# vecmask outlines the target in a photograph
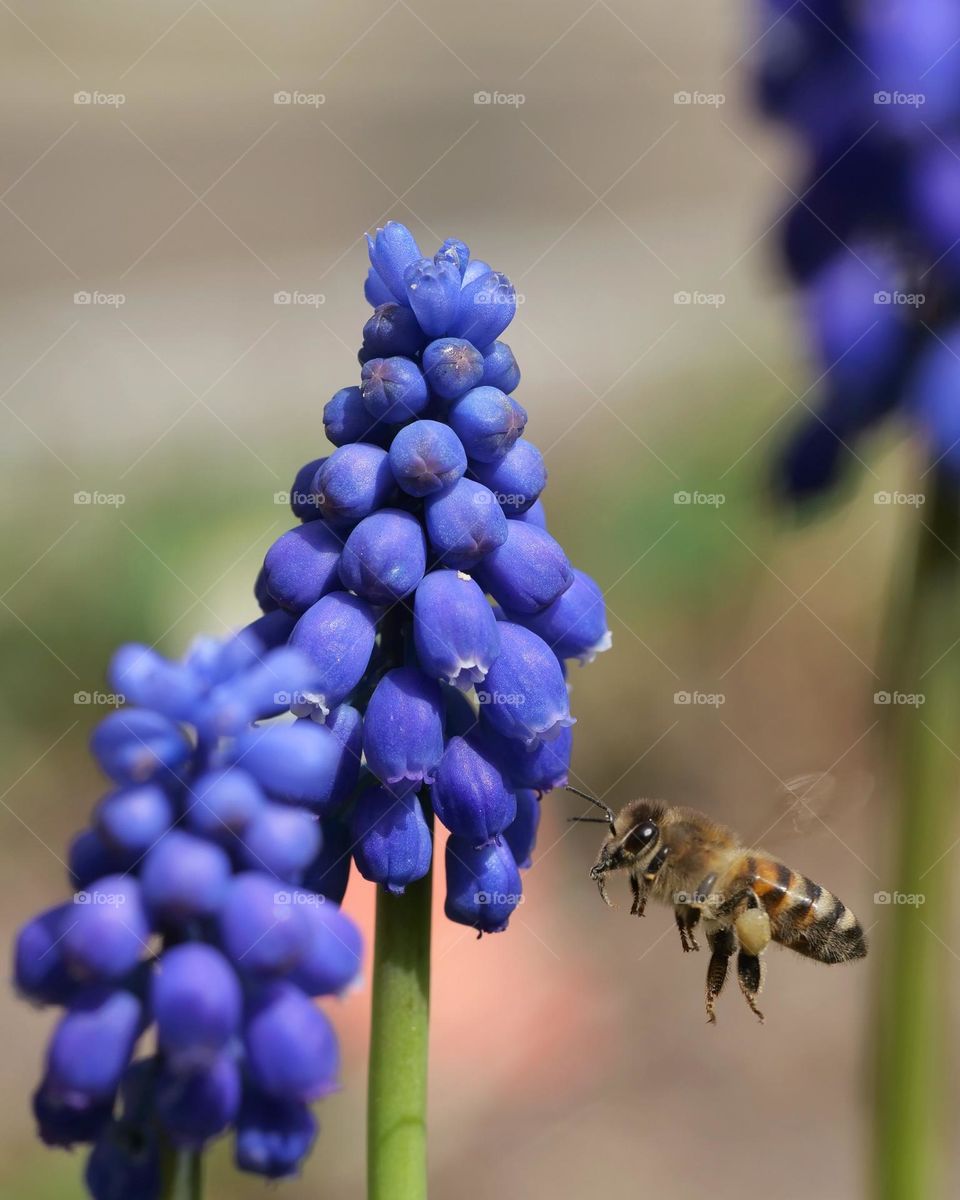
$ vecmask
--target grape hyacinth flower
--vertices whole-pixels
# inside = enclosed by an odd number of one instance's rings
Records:
[[[290,881],[315,876],[323,840],[323,804],[342,800],[355,784],[357,772],[342,774],[341,759],[348,741],[359,760],[359,718],[337,716],[333,730],[309,720],[273,719],[304,689],[320,686],[317,669],[300,651],[273,643],[277,634],[257,622],[223,643],[204,638],[177,664],[143,647],[124,646],[111,663],[110,678],[135,706],[121,708],[100,723],[90,741],[95,758],[115,787],[95,807],[92,827],[74,839],[69,857],[74,898],[25,923],[16,941],[14,969],[16,987],[32,1003],[62,1005],[33,1104],[40,1135],[49,1145],[92,1145],[85,1176],[93,1200],[159,1197],[166,1156],[199,1154],[209,1141],[235,1126],[237,1166],[271,1178],[296,1172],[313,1139],[315,1125],[307,1104],[336,1087],[338,1055],[335,1033],[313,998],[341,994],[359,974],[362,952],[359,931],[331,898]],[[269,733],[296,735],[280,772],[276,748],[260,744]],[[277,1108],[273,1117],[260,1117],[265,1094]],[[134,1060],[135,1047],[145,1033],[152,1043]],[[320,555],[326,552],[322,538],[310,543]]]

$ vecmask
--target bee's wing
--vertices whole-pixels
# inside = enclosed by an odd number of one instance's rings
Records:
[[[764,836],[784,840],[800,836],[806,839],[829,831],[832,825],[848,820],[867,808],[873,793],[873,778],[865,772],[848,774],[842,777],[832,772],[810,772],[791,777],[783,782],[772,803],[766,807],[769,814],[769,829]]]

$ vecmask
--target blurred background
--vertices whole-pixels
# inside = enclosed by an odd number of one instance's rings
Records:
[[[860,488],[830,523],[796,525],[774,515],[766,490],[770,458],[814,384],[771,233],[798,165],[798,149],[751,113],[745,56],[756,37],[748,6],[584,0],[454,7],[431,0],[361,0],[333,5],[174,0],[93,5],[1,3],[2,83],[0,446],[4,464],[0,822],[4,935],[64,891],[64,845],[104,787],[85,753],[87,733],[109,707],[102,672],[114,643],[130,638],[178,655],[197,632],[223,633],[256,615],[251,586],[264,550],[291,521],[283,496],[301,462],[324,452],[322,404],[356,378],[368,231],[392,217],[408,224],[426,248],[454,235],[513,279],[523,300],[508,336],[524,375],[519,394],[551,473],[545,501],[553,533],[606,591],[615,649],[572,680],[577,730],[572,781],[617,806],[638,793],[701,807],[843,896],[878,943],[890,910],[873,900],[889,883],[885,770],[874,695],[886,686],[877,650],[886,592],[896,578],[911,512],[873,499],[911,475],[912,450],[875,441]],[[547,798],[537,858],[508,935],[482,939],[441,919],[436,922],[431,1097],[433,1195],[444,1197],[617,1194],[697,1200],[724,1180],[765,1180],[781,1200],[864,1195],[864,1131],[870,1103],[871,962],[831,970],[773,950],[759,1028],[731,983],[714,1030],[703,1023],[704,957],[682,956],[668,910],[630,919],[626,881],[607,911],[587,876],[602,830],[566,824],[580,803],[559,793]],[[3,1072],[0,1191],[11,1200],[79,1197],[82,1156],[42,1150],[27,1109],[51,1019],[2,993]],[[361,1187],[368,986],[339,1003],[335,1018],[344,1036],[344,1091],[322,1107],[323,1135],[302,1179],[282,1186],[285,1197],[356,1197]],[[209,1196],[260,1196],[264,1184],[233,1175],[226,1143],[213,1151]],[[954,964],[952,914],[925,912],[918,936],[937,936]],[[345,907],[371,929],[373,891],[354,876]],[[788,786],[797,776],[827,775],[808,792],[812,815]]]

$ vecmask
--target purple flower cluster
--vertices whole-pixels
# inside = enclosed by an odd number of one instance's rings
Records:
[[[807,171],[778,227],[788,268],[801,291],[804,314],[816,358],[818,402],[789,440],[778,468],[779,486],[798,501],[834,485],[855,463],[862,435],[896,409],[921,431],[932,460],[960,473],[960,158],[960,58],[954,49],[960,39],[960,7],[951,0],[886,0],[854,5],[836,0],[761,0],[755,71],[760,104],[767,113],[787,123],[805,144]]]
[[[591,579],[571,566],[559,543],[548,533],[540,498],[547,476],[541,452],[523,436],[528,414],[514,396],[521,376],[510,347],[498,340],[515,314],[516,296],[510,281],[451,238],[427,259],[406,227],[392,221],[369,241],[371,267],[364,292],[375,311],[363,327],[359,383],[336,392],[324,409],[324,427],[333,451],[304,465],[294,480],[290,506],[302,523],[281,536],[268,551],[255,591],[267,618],[290,620],[289,645],[308,660],[316,677],[295,711],[324,731],[334,728],[346,703],[352,705],[364,767],[355,791],[323,804],[345,824],[361,875],[398,894],[429,871],[434,848],[429,819],[434,812],[450,834],[446,848],[447,916],[486,933],[503,930],[522,893],[518,867],[528,865],[536,834],[539,794],[566,782],[572,742],[564,659],[587,661],[610,644],[602,593]]]
[[[183,662],[169,662],[146,646],[125,645],[111,662],[110,681],[132,703],[103,719],[92,734],[92,752],[113,786],[95,807],[90,826],[73,840],[68,856],[73,899],[38,915],[20,930],[15,949],[15,981],[22,995],[38,1004],[64,1007],[48,1046],[44,1076],[33,1100],[41,1138],[50,1145],[93,1143],[85,1177],[94,1200],[147,1200],[160,1194],[160,1141],[195,1150],[232,1126],[238,1167],[270,1177],[292,1174],[308,1151],[317,1129],[309,1104],[337,1087],[338,1045],[331,1023],[312,998],[339,994],[351,984],[360,969],[361,943],[357,927],[339,910],[349,859],[334,811],[357,784],[360,716],[345,705],[331,711],[326,724],[269,721],[318,684],[317,670],[303,653],[284,644],[291,622],[279,612],[262,618],[228,641],[200,640]],[[152,1028],[154,1051],[134,1060],[135,1045]]]

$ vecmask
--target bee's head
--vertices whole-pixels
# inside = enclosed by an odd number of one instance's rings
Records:
[[[610,831],[601,846],[597,859],[591,871],[591,878],[596,881],[602,897],[606,903],[610,903],[605,891],[605,876],[611,872],[626,869],[642,869],[656,853],[661,841],[660,823],[664,812],[664,806],[656,801],[640,800],[631,801],[615,814],[606,806],[581,792],[575,792],[605,811],[605,821]]]

